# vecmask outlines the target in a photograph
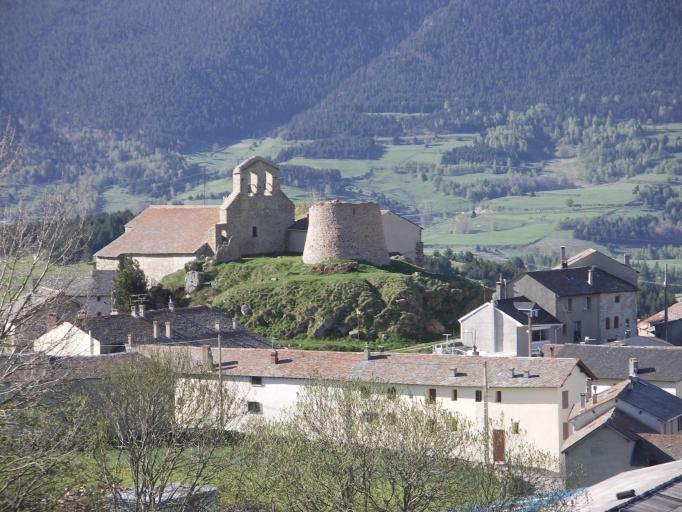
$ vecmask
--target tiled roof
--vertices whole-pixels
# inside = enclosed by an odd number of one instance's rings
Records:
[[[651,346],[624,346],[577,344],[568,343],[561,345],[545,345],[542,349],[545,356],[549,355],[553,349],[554,357],[562,357],[579,358],[591,369],[598,379],[620,380],[627,378],[629,369],[629,357],[637,358],[639,366],[639,374],[650,381],[682,382],[682,347],[668,346],[657,347]]]
[[[646,442],[654,446],[661,452],[667,455],[673,460],[682,460],[682,435],[663,434],[644,432],[639,435]]]
[[[77,297],[82,296],[86,297],[101,296],[109,296],[113,286],[113,279],[116,273],[116,270],[93,270],[89,276],[80,276],[69,278],[47,278],[40,281],[39,287],[54,292],[63,293],[63,295]]]
[[[207,305],[187,308],[176,308],[173,312],[167,309],[146,311],[144,317],[123,314],[88,317],[78,325],[85,332],[90,331],[93,337],[105,345],[122,345],[127,343],[128,334],[132,335],[133,343],[173,343],[209,345],[217,345],[217,336],[214,323],[219,322],[222,346],[236,348],[271,348],[271,342],[239,325],[232,329],[232,319],[216,309],[210,309]],[[166,337],[165,323],[171,321],[171,338]],[[157,339],[153,337],[153,321],[158,321]]]
[[[95,254],[95,256],[114,258],[124,254],[193,254],[209,241],[209,237],[219,220],[220,206],[150,206],[133,219],[127,224],[125,233]]]
[[[682,302],[678,302],[668,307],[668,322],[672,321],[682,319]],[[661,310],[653,315],[641,321],[640,324],[647,323],[651,325],[655,325],[664,322],[664,310]]]
[[[590,411],[595,407],[611,400],[618,400],[627,403],[633,407],[649,414],[662,421],[668,421],[682,415],[682,399],[640,378],[628,379],[615,384],[608,389],[596,395],[596,402],[589,400],[584,409],[580,409],[580,404],[574,405],[568,417],[571,419]]]
[[[673,347],[674,345],[660,338],[653,336],[633,336],[620,340],[616,340],[608,343],[609,346],[638,346],[642,347],[646,346],[657,347]]]
[[[127,362],[141,355],[131,352],[123,352],[113,354],[90,356],[70,356],[66,357],[52,356],[36,353],[28,353],[17,356],[0,355],[0,358],[14,357],[12,364],[17,370],[4,377],[0,382],[41,382],[47,379],[51,382],[63,379],[71,380],[101,378],[106,370]]]
[[[307,231],[309,226],[309,218],[306,214],[306,216],[296,220],[295,221],[292,225],[287,228],[290,230]]]
[[[524,324],[528,324],[528,315],[527,311],[531,308],[537,311],[537,316],[534,316],[532,320],[535,325],[542,325],[561,324],[561,322],[552,315],[524,296],[512,297],[514,298],[500,299],[495,301],[495,307],[502,312],[506,314],[518,322]]]
[[[374,353],[368,361],[362,353],[289,350],[279,349],[279,364],[271,364],[270,350],[248,349],[230,349],[223,351],[224,372],[231,375],[273,377],[301,379],[319,378],[337,380],[357,379],[399,384],[480,387],[484,382],[484,361],[488,367],[487,375],[489,387],[520,388],[560,387],[576,366],[591,375],[588,369],[576,359],[521,358],[444,355]],[[525,370],[529,370],[530,377],[525,376]],[[457,376],[452,376],[455,368]]]
[[[592,433],[604,426],[611,428],[627,438],[634,441],[638,441],[640,437],[640,433],[649,433],[654,431],[633,418],[613,407],[591,421],[586,425],[569,436],[564,442],[562,448],[563,452],[587,437]]]
[[[590,267],[577,267],[527,272],[526,275],[532,278],[559,296],[574,296],[604,293],[635,292],[637,288],[633,285],[598,268],[593,269],[593,284],[588,284],[588,274]]]

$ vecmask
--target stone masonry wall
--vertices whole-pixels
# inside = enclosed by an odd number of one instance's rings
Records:
[[[390,262],[384,235],[380,210],[376,203],[363,203],[359,204],[337,201],[325,201],[313,205],[309,211],[309,226],[303,253],[303,263],[312,264],[331,259],[347,259],[363,261],[379,266],[386,265]]]

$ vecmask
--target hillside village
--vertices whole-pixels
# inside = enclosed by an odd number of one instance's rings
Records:
[[[151,282],[162,282],[165,276],[204,262],[238,264],[244,256],[290,253],[299,257],[304,265],[333,268],[351,261],[383,267],[395,259],[419,265],[424,255],[419,226],[372,203],[322,202],[313,205],[306,216],[295,220],[293,204],[280,189],[278,166],[254,156],[234,168],[234,188],[221,207],[150,206],[126,225],[125,233],[98,252],[92,276],[70,280],[45,279],[33,299],[43,323],[23,332],[31,351],[67,365],[74,373],[69,382],[78,381],[79,366],[99,360],[102,368],[123,364],[128,356],[185,358],[189,365],[176,392],[210,375],[209,395],[222,396],[224,386],[238,386],[238,406],[249,417],[282,422],[312,381],[355,382],[386,386],[391,397],[437,405],[483,430],[487,440],[484,459],[503,465],[521,439],[548,456],[539,466],[584,488],[624,472],[682,460],[682,340],[676,327],[677,307],[648,319],[637,319],[638,274],[626,258],[620,262],[592,248],[573,255],[562,245],[560,262],[551,270],[529,271],[510,281],[500,275],[493,298],[458,317],[459,336],[429,346],[420,353],[386,352],[379,339],[365,338],[364,352],[301,351],[259,335],[213,304],[177,306],[172,296],[161,309],[141,302],[129,311],[116,311],[112,292],[114,278],[125,257],[132,258]],[[186,270],[185,292],[197,294],[206,286],[202,272]],[[244,303],[238,313],[246,320],[250,306]],[[359,324],[355,336],[361,341]]]
[[[324,0],[150,0],[17,2],[0,2],[0,264],[0,512],[682,512],[682,2],[671,0]]]

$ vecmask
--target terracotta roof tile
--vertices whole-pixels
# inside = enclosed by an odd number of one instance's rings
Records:
[[[95,254],[95,256],[113,258],[117,257],[123,254],[193,254],[205,244],[209,242],[209,234],[212,230],[214,225],[219,223],[220,206],[150,206],[127,224],[125,233]]]
[[[578,364],[584,372],[592,373],[576,359],[520,358],[443,355],[374,353],[368,361],[363,353],[310,351],[279,349],[279,364],[271,364],[270,351],[261,349],[223,349],[224,372],[228,375],[274,377],[301,379],[319,378],[337,380],[357,379],[399,384],[479,387],[483,385],[483,362],[488,361],[488,383],[490,387],[523,388],[560,387]],[[529,370],[529,378],[525,374],[525,370]],[[456,376],[452,375],[456,368]]]

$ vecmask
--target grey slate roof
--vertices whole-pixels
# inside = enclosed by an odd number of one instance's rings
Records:
[[[146,311],[144,317],[123,314],[88,317],[79,324],[80,328],[86,332],[90,331],[93,337],[105,345],[122,345],[127,343],[128,334],[132,335],[133,343],[175,343],[209,345],[217,345],[217,335],[215,329],[216,319],[220,324],[221,340],[223,347],[244,348],[271,348],[271,342],[241,326],[237,325],[236,329],[232,330],[232,319],[215,309],[204,306],[185,308],[175,308],[174,312],[167,309]],[[158,321],[158,338],[153,338],[153,321]],[[169,321],[171,325],[171,338],[166,337],[165,323]]]
[[[661,420],[668,421],[682,415],[682,399],[642,379],[635,379],[618,394],[618,399],[627,403],[640,410],[644,411]]]
[[[620,340],[616,340],[608,343],[609,346],[637,346],[644,347],[642,346],[661,347],[673,347],[674,345],[660,338],[653,336],[633,336]]]
[[[93,270],[89,276],[81,276],[70,278],[47,278],[42,280],[39,287],[51,291],[61,293],[67,296],[79,297],[80,296],[88,297],[99,296],[109,296],[113,286],[113,279],[116,273],[116,270]]]
[[[551,348],[555,357],[562,357],[579,358],[591,369],[598,379],[606,379],[621,380],[628,377],[628,362],[631,357],[637,358],[639,365],[640,375],[650,381],[678,382],[682,380],[682,347],[627,346],[598,345],[576,344],[569,343],[561,345],[544,345],[542,350],[545,357],[549,356]]]
[[[222,360],[225,374],[239,376],[255,376],[300,379],[320,378],[334,380],[356,379],[398,384],[474,387],[482,387],[484,380],[484,361],[487,365],[488,384],[492,388],[560,388],[566,379],[577,366],[589,376],[593,376],[589,370],[576,359],[562,359],[470,356],[421,354],[403,354],[375,353],[368,361],[362,353],[279,349],[279,364],[271,364],[271,350],[247,349],[223,349]],[[525,370],[529,370],[529,377],[525,377]]]
[[[306,214],[306,216],[296,220],[292,225],[287,228],[289,230],[307,231],[309,226],[309,218]]]
[[[528,324],[528,316],[527,312],[531,307],[537,311],[537,316],[533,316],[533,324],[540,325],[562,324],[558,319],[524,296],[512,297],[514,298],[501,299],[495,300],[495,307],[515,320],[523,324]]]
[[[532,278],[559,296],[574,296],[606,293],[633,292],[638,290],[635,286],[598,268],[593,269],[593,285],[588,284],[588,272],[590,267],[579,267],[577,268],[566,268],[527,272],[526,275]]]

